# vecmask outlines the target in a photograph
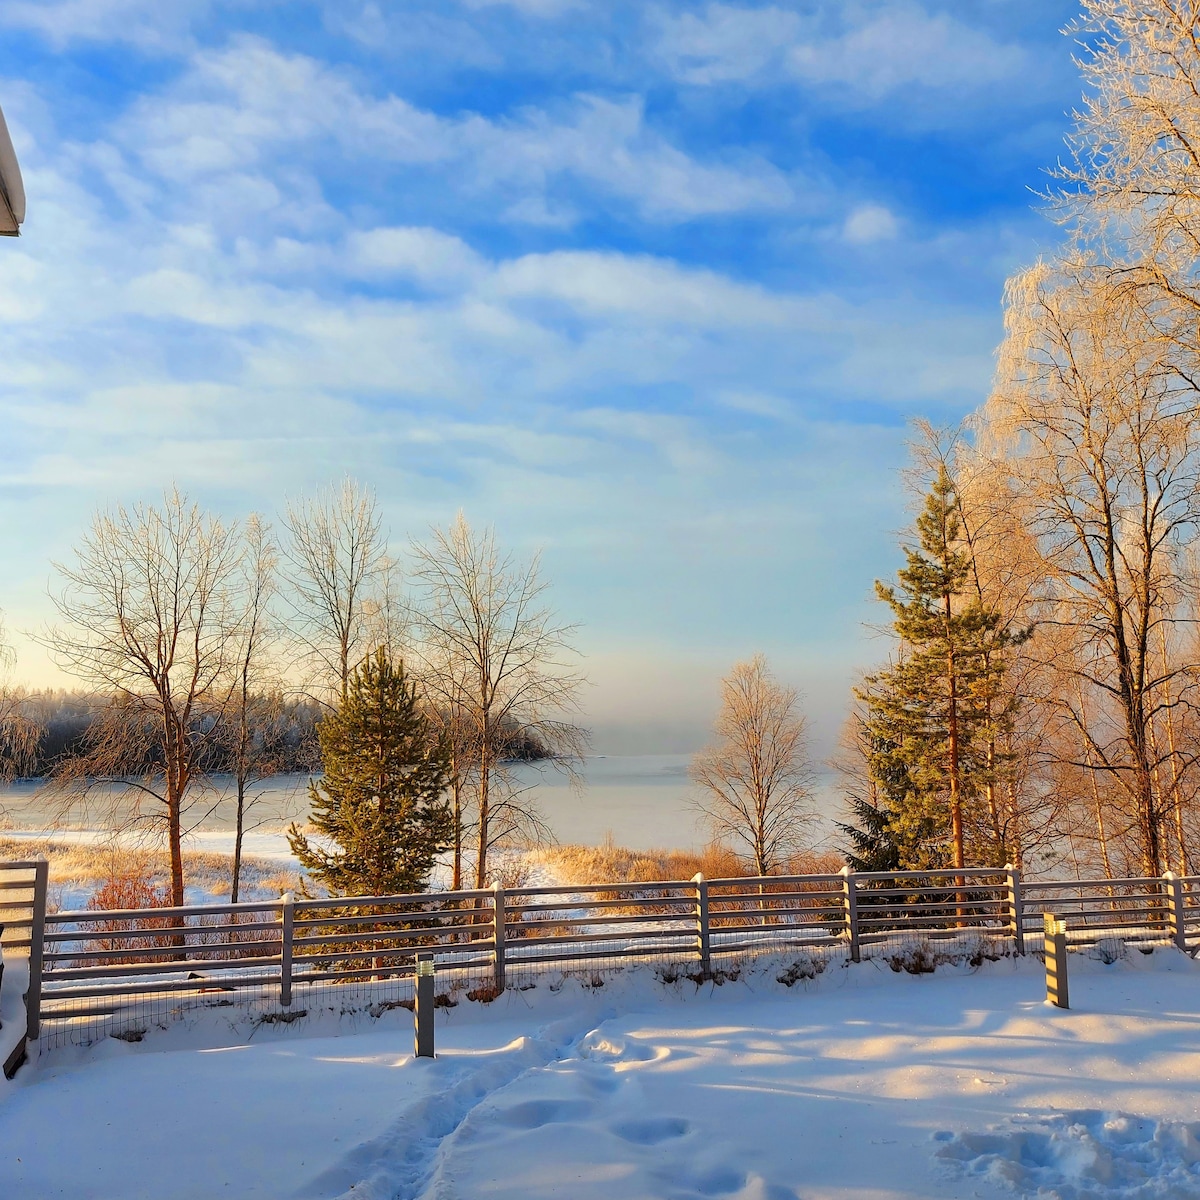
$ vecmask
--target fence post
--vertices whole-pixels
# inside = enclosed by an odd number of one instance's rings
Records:
[[[1052,913],[1044,913],[1044,950],[1046,974],[1047,1001],[1060,1008],[1069,1009],[1068,975],[1068,954],[1066,940],[1066,925],[1064,920],[1056,919]]]
[[[1014,944],[1014,954],[1021,956],[1025,953],[1023,920],[1024,922],[1023,900],[1021,889],[1021,871],[1011,863],[1005,866],[1007,881],[1007,897],[1011,936]]]
[[[414,1001],[414,1053],[416,1057],[435,1058],[435,1032],[434,1028],[435,1006],[435,964],[433,951],[419,951],[416,956],[416,981]]]
[[[285,1008],[290,1006],[292,997],[293,924],[294,920],[294,895],[290,891],[281,895],[281,946],[280,1005]]]
[[[493,902],[494,974],[493,979],[495,989],[498,993],[505,991],[505,929],[506,925],[505,892],[500,882],[492,884]]]
[[[48,880],[48,861],[40,861],[34,864],[34,893],[30,937],[28,989],[25,995],[27,1022],[27,1040],[37,1040],[40,1032],[40,1012],[42,985],[44,943]]]
[[[853,870],[847,865],[840,870],[843,877],[843,892],[846,929],[850,959],[854,962],[860,962],[860,942],[857,905],[857,891]]]
[[[702,872],[697,872],[692,881],[696,889],[695,915],[697,930],[697,950],[702,974],[706,976],[711,975],[711,956],[708,885]]]
[[[1177,948],[1186,954],[1187,948],[1184,900],[1182,889],[1182,880],[1173,871],[1167,871],[1163,878],[1166,890],[1168,930],[1171,938]]]

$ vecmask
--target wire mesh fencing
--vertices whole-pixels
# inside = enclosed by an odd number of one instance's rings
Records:
[[[31,956],[30,1029],[46,1049],[112,1036],[136,1040],[148,1030],[200,1012],[225,1009],[241,1023],[288,1022],[315,1011],[380,1013],[412,1004],[417,951],[434,952],[438,1005],[491,1001],[505,990],[575,976],[594,986],[634,965],[648,966],[666,980],[734,978],[747,962],[768,957],[779,959],[784,983],[817,975],[835,962],[871,959],[917,973],[940,964],[1040,952],[1043,913],[1066,919],[1072,945],[1172,944],[1187,951],[1200,937],[1200,877],[1026,881],[1016,868],[957,868],[944,871],[828,874],[503,888],[388,896],[277,900],[150,909],[45,913],[45,864],[0,864],[0,911],[17,914],[11,945]]]

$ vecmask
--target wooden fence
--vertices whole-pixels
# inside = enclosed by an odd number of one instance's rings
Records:
[[[0,863],[0,913],[5,919],[4,949],[28,954],[31,968],[26,1007],[29,1039],[42,1029],[113,1016],[149,997],[201,1003],[229,1003],[229,994],[251,990],[286,1011],[296,995],[320,984],[410,979],[417,949],[433,949],[442,981],[457,980],[471,998],[492,999],[513,980],[553,969],[592,969],[649,959],[704,979],[738,958],[769,953],[840,953],[857,962],[901,938],[946,939],[973,935],[1004,943],[1003,950],[1018,954],[1039,948],[1044,912],[1064,917],[1076,945],[1107,939],[1171,943],[1186,952],[1200,937],[1200,876],[1027,882],[1014,868],[816,875],[516,888],[341,899],[294,899],[142,910],[46,912],[47,866],[40,863]]]

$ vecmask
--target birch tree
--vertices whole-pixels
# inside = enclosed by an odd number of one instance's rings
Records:
[[[797,691],[782,684],[773,676],[762,653],[750,659],[736,664],[721,683],[722,704],[714,725],[715,740],[695,755],[690,766],[690,778],[702,791],[697,804],[714,839],[739,848],[758,876],[767,876],[782,866],[790,855],[801,849],[812,818],[812,789],[814,774],[807,747],[806,722],[800,711]]]
[[[1104,772],[1125,794],[1135,815],[1142,871],[1157,876],[1166,866],[1163,825],[1166,805],[1158,783],[1172,756],[1155,735],[1155,728],[1191,691],[1195,676],[1189,663],[1157,653],[1192,617],[1183,552],[1195,537],[1200,511],[1200,416],[1193,381],[1175,343],[1163,337],[1135,295],[1099,271],[1039,266],[1012,279],[1006,291],[1006,332],[996,390],[987,407],[992,426],[1008,443],[1008,464],[1052,586],[1053,623],[1071,634],[1073,654],[1064,660],[1079,686],[1060,688],[1058,702],[1078,734],[1077,768]]]
[[[454,728],[460,756],[456,764],[460,790],[468,777],[472,794],[476,888],[485,887],[490,877],[489,854],[497,845],[519,838],[541,840],[549,833],[543,819],[505,765],[515,744],[531,735],[556,759],[569,764],[581,751],[587,735],[567,718],[576,708],[582,679],[573,666],[573,626],[561,624],[543,601],[547,585],[540,579],[538,557],[524,564],[500,550],[493,529],[473,530],[461,513],[448,529],[435,528],[427,543],[413,545],[414,577],[421,594],[414,625],[428,707],[441,711]],[[460,811],[456,824],[460,839],[463,824]]]
[[[61,621],[43,636],[59,666],[84,681],[88,688],[117,700],[107,705],[91,736],[91,750],[60,771],[59,788],[70,798],[85,798],[97,785],[114,784],[139,813],[144,800],[165,833],[170,855],[172,905],[184,904],[182,849],[185,813],[195,785],[203,779],[203,758],[231,698],[239,617],[237,598],[240,549],[237,529],[202,510],[177,491],[170,491],[159,506],[141,505],[98,513],[67,564],[56,564],[63,585],[52,597]]]
[[[1081,0],[1082,16],[1068,28],[1081,47],[1077,60],[1087,89],[1069,138],[1070,158],[1057,171],[1060,187],[1053,197],[1061,218],[1071,226],[1078,250],[1094,250],[1113,271],[1114,282],[1134,290],[1143,309],[1175,321],[1177,305],[1192,313],[1188,342],[1195,347],[1195,313],[1200,307],[1200,35],[1199,0]]]
[[[234,672],[229,703],[224,719],[229,763],[234,780],[235,832],[231,879],[231,902],[238,903],[244,840],[248,820],[261,805],[263,793],[254,791],[257,784],[278,771],[283,697],[278,686],[278,665],[274,653],[278,637],[278,627],[271,606],[277,590],[278,551],[267,524],[254,514],[246,522],[240,577],[237,590],[238,619],[232,654]]]
[[[288,535],[283,551],[290,583],[286,596],[292,610],[290,624],[311,683],[325,694],[344,698],[353,669],[380,643],[380,618],[388,614],[391,597],[380,597],[380,584],[394,581],[376,498],[371,491],[348,478],[338,486],[318,491],[313,497],[288,504],[281,522]]]

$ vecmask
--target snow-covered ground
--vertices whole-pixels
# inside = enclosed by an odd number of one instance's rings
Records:
[[[139,1045],[117,1042],[47,1055],[0,1092],[0,1196],[99,1198],[315,1197],[535,1200],[539,1197],[779,1200],[1029,1196],[1123,1200],[1200,1195],[1200,966],[1173,950],[1105,964],[1073,954],[1072,1012],[1046,1007],[1040,965],[1034,958],[908,977],[878,963],[831,967],[815,981],[779,983],[782,963],[760,963],[725,985],[662,984],[650,970],[628,970],[595,989],[573,980],[439,1011],[437,1061],[411,1059],[411,1019],[405,1010],[346,1016],[329,1007],[285,1027],[212,1012],[149,1034]]]

